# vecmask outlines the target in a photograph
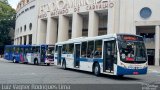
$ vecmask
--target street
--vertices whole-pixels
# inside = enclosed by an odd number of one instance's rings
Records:
[[[13,63],[13,62],[2,59],[0,59],[0,84],[25,84],[32,84],[30,85],[37,84],[42,84],[40,85],[47,84],[74,84],[70,90],[91,90],[89,89],[95,90],[99,89],[100,90],[105,90],[106,87],[109,90],[125,90],[123,89],[132,90],[158,90],[160,87],[160,86],[154,86],[158,84],[160,84],[160,71],[159,67],[153,66],[149,66],[148,73],[147,75],[140,75],[136,76],[128,75],[121,78],[119,77],[107,75],[102,75],[99,77],[95,76],[91,73],[82,71],[73,70],[69,69],[70,70],[64,70],[60,67],[53,65],[49,66],[41,65],[37,66],[35,65],[25,64]],[[35,89],[38,90],[63,90],[58,88],[59,89]],[[2,88],[5,86],[1,86],[1,87],[2,90],[12,90],[10,89],[6,89]],[[16,90],[20,90],[18,89],[13,89]],[[79,87],[79,89],[76,88]],[[34,88],[30,89],[32,90]],[[98,83],[98,87],[97,85]]]
[[[2,60],[1,58],[0,63],[0,83],[3,84],[25,84],[32,84],[36,83],[41,84],[53,84],[51,83],[57,84],[61,83],[62,84],[135,84],[146,83],[151,84],[149,83],[156,84],[160,84],[160,72],[149,68],[148,73],[147,75],[142,75],[134,76],[128,75],[130,76],[124,76],[123,78],[119,78],[115,76],[103,75],[102,75],[99,77],[94,76],[92,73],[80,71],[72,70],[64,70],[61,68],[53,65],[49,66],[39,66],[24,64],[13,63],[10,61]]]

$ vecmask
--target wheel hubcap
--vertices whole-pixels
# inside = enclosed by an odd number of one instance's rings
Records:
[[[96,65],[95,70],[95,74],[99,73],[98,72],[98,67]]]
[[[64,62],[62,66],[63,66],[64,69],[65,67],[65,63]]]
[[[38,60],[36,60],[36,64],[38,64]]]

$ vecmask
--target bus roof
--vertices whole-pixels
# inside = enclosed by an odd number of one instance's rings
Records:
[[[71,39],[67,40],[69,41],[59,42],[55,44],[58,45],[65,44],[74,43],[79,43],[83,41],[86,41],[97,40],[111,38],[117,38],[118,35],[132,35],[136,36],[141,37],[141,36],[133,34],[120,33],[118,34],[109,34],[100,36],[92,37],[82,37]]]
[[[20,46],[32,46],[30,45],[5,45],[8,47]]]
[[[24,47],[37,46],[55,46],[51,44],[42,44],[40,45],[5,45],[5,47]]]
[[[93,37],[82,37],[71,39],[67,40],[69,41],[60,42],[56,43],[56,45],[59,44],[72,43],[79,43],[83,41],[97,40],[102,39],[109,38],[114,37],[112,38],[116,37],[116,34],[107,34],[109,35],[105,35]]]

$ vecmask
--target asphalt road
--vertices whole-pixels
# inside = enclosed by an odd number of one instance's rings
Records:
[[[0,63],[0,84],[140,84],[144,83],[153,84],[160,84],[160,74],[159,72],[155,72],[150,69],[147,75],[142,75],[134,76],[128,75],[130,76],[124,76],[123,78],[119,78],[115,76],[106,75],[102,75],[99,77],[94,76],[92,73],[80,71],[72,70],[64,70],[60,67],[54,66],[56,65],[46,66],[38,66],[25,64],[13,63],[9,61],[3,60],[1,58]]]

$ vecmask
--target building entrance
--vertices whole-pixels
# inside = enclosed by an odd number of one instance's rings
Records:
[[[149,65],[155,65],[155,26],[139,26],[137,27],[136,28],[136,34],[139,35],[143,36],[145,44],[147,50],[148,62]]]

